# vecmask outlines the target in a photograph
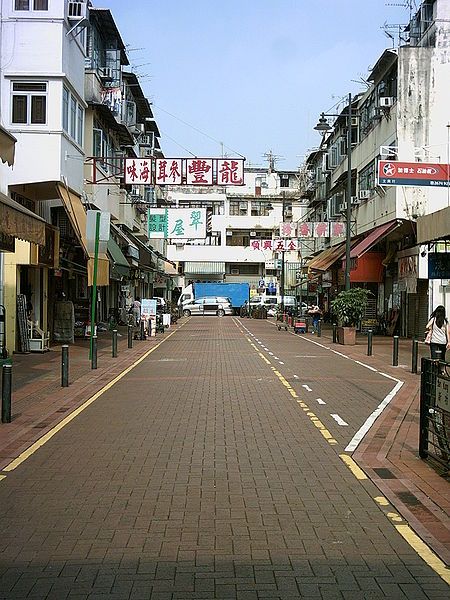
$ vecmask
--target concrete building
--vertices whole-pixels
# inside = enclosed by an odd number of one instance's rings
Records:
[[[448,82],[450,74],[450,61],[447,48],[450,37],[450,8],[447,1],[425,1],[404,30],[400,47],[387,50],[378,58],[367,79],[367,89],[352,99],[351,192],[352,213],[351,234],[351,284],[367,287],[375,293],[362,326],[396,331],[403,335],[422,337],[428,316],[435,304],[444,304],[450,310],[447,280],[428,280],[428,240],[442,240],[450,234],[450,227],[417,237],[417,224],[427,215],[448,206],[449,187],[379,184],[377,176],[379,160],[408,162],[447,163],[449,150],[448,133]],[[311,152],[303,168],[302,197],[308,200],[310,213],[317,218],[325,214],[330,221],[345,220],[344,208],[349,173],[347,144],[348,104],[344,103],[318,148]],[[310,260],[309,269],[328,284],[321,300],[331,300],[343,284],[343,259],[345,247],[341,240],[330,239],[328,244],[333,250],[314,248],[322,251]]]

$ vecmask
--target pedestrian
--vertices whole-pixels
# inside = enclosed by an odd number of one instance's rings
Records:
[[[140,297],[135,297],[137,298],[133,301],[132,308],[135,326],[139,326],[140,325],[141,315],[141,304]]]
[[[322,312],[319,306],[318,305],[314,305],[309,309],[308,314],[311,315],[312,319],[312,325],[313,329],[312,333],[314,333],[318,329],[318,325]]]
[[[429,321],[426,326],[427,334],[425,341],[430,345],[431,358],[434,359],[439,358],[444,361],[445,359],[446,349],[450,348],[450,326],[447,318],[446,317],[445,306],[439,305],[432,313]]]

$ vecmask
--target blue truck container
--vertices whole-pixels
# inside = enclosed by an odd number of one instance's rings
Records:
[[[249,283],[224,283],[219,282],[217,283],[194,283],[194,297],[198,298],[206,296],[215,296],[226,297],[230,299],[234,310],[237,311],[245,302],[249,300]]]

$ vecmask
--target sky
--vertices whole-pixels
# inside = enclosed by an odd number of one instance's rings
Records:
[[[161,133],[161,147],[166,157],[188,157],[192,154],[200,157],[245,156],[247,166],[267,166],[265,155],[271,151],[277,157],[276,168],[280,170],[296,170],[310,150],[319,145],[320,137],[313,129],[321,112],[335,113],[345,97],[365,90],[364,80],[384,49],[394,46],[382,27],[408,23],[410,13],[407,0],[100,0],[94,0],[94,6],[110,9],[126,46],[133,71],[141,78],[142,89],[150,101]],[[395,36],[395,28],[389,28],[389,33]]]

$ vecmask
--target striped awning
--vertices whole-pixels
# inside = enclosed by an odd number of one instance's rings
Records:
[[[0,209],[1,213],[0,224],[0,233],[17,238],[43,246],[45,245],[45,220],[38,215],[29,210],[2,193],[0,193]]]
[[[186,262],[184,269],[185,274],[196,275],[216,275],[221,274],[222,276],[225,272],[225,262]]]

